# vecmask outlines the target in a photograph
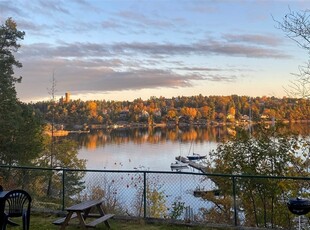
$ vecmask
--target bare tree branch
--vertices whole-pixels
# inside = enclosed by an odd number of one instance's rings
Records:
[[[297,12],[292,11],[289,7],[289,12],[283,17],[282,21],[273,20],[277,23],[277,28],[285,32],[286,36],[294,41],[302,48],[306,50],[310,53],[310,11],[308,10]],[[310,99],[310,62],[309,60],[306,66],[299,66],[299,73],[293,74],[296,78],[295,80],[291,81],[287,88],[284,88],[285,92],[291,97],[300,97]]]
[[[309,10],[298,12],[291,11],[291,9],[289,9],[289,13],[284,16],[281,22],[274,19],[274,20],[278,25],[275,27],[285,32],[286,36],[295,41],[298,45],[307,50],[310,50],[310,25],[309,16],[310,18]]]
[[[285,92],[291,97],[300,97],[310,99],[310,62],[308,62],[307,66],[299,66],[299,73],[297,74],[292,74],[297,78],[293,81],[290,81],[290,83],[287,88],[284,87]]]

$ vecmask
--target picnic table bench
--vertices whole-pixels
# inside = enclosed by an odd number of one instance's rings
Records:
[[[107,220],[111,218],[115,215],[113,214],[105,214],[103,210],[102,205],[103,201],[101,200],[89,200],[91,201],[86,201],[72,206],[66,209],[68,213],[67,213],[66,217],[57,220],[52,223],[56,225],[61,225],[61,229],[65,229],[71,219],[78,218],[80,227],[83,229],[91,228],[95,228],[97,224],[104,222],[107,227],[110,228],[110,226]],[[90,213],[90,212],[92,208],[96,208],[99,213]],[[94,220],[88,223],[85,222],[86,218],[95,218]]]

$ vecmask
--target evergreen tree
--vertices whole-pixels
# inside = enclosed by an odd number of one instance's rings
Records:
[[[28,106],[20,102],[17,98],[15,87],[15,84],[21,82],[21,77],[18,78],[14,77],[14,68],[21,68],[22,64],[17,60],[15,58],[14,53],[17,52],[20,47],[18,41],[23,39],[25,34],[24,32],[17,30],[17,25],[10,17],[0,28],[0,164],[15,165],[26,165],[30,164],[32,159],[36,157],[41,150],[41,140],[40,136],[41,130],[41,125],[33,110]]]

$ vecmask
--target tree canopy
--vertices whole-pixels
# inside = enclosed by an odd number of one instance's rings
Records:
[[[15,58],[14,53],[16,53],[20,47],[19,41],[23,39],[25,34],[24,32],[18,30],[15,22],[10,17],[0,28],[0,164],[19,165],[27,165],[31,164],[31,160],[41,151],[41,124],[39,118],[34,112],[32,108],[24,104],[17,99],[17,94],[15,88],[15,84],[21,82],[21,77],[14,77],[14,68],[21,68],[22,64],[17,60]]]
[[[303,137],[281,132],[281,125],[266,129],[262,125],[259,131],[252,135],[244,131],[239,132],[235,139],[218,145],[217,149],[211,152],[209,164],[211,172],[238,175],[251,175],[252,177],[241,177],[237,179],[236,186],[236,190],[241,202],[238,204],[243,211],[248,225],[252,226],[261,227],[274,226],[275,222],[274,216],[277,216],[277,221],[282,220],[281,223],[286,223],[287,214],[281,210],[287,210],[283,201],[304,191],[308,191],[309,185],[300,181],[294,181],[266,178],[255,177],[252,175],[258,175],[283,177],[298,176],[309,177],[309,139]],[[226,199],[217,199],[215,195],[210,194],[204,198],[214,203],[217,207],[223,207],[221,210],[223,218],[227,223],[231,218],[231,210],[229,205],[232,201],[231,193],[232,184],[230,179],[218,177],[211,177],[212,181],[216,184],[217,188]],[[217,211],[216,207],[208,213],[211,218]],[[307,192],[301,195],[308,196]]]

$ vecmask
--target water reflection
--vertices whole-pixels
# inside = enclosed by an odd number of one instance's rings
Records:
[[[207,155],[211,149],[215,149],[218,143],[229,140],[235,135],[239,127],[231,126],[217,126],[215,127],[177,127],[173,128],[165,127],[135,128],[104,130],[94,130],[86,134],[78,134],[70,135],[70,138],[77,140],[80,146],[79,157],[88,160],[88,168],[95,169],[119,169],[119,170],[143,168],[153,170],[170,170],[170,164],[175,161],[175,157],[180,155],[184,156],[189,155],[192,141],[195,147],[195,151],[201,155]],[[281,129],[281,132],[291,132],[301,135],[309,135],[310,131],[309,123],[297,123],[284,125]],[[255,134],[255,126],[251,130]]]
[[[74,134],[70,137],[76,139],[79,143],[81,147],[84,147],[90,150],[109,144],[122,144],[131,142],[137,144],[149,143],[154,144],[158,144],[168,142],[190,142],[194,140],[196,142],[220,142],[229,139],[230,135],[226,126],[221,127],[200,128],[199,127],[173,128],[162,128],[158,127],[125,129],[101,130],[93,130],[89,133],[85,134]],[[231,127],[228,129],[232,129]]]
[[[214,127],[181,127],[169,128],[165,127],[135,128],[104,130],[93,130],[89,133],[85,134],[75,134],[70,136],[79,142],[80,146],[92,150],[108,144],[122,144],[132,142],[136,144],[148,143],[155,144],[164,143],[168,141],[173,142],[190,142],[194,140],[196,142],[217,142],[217,143],[228,140],[237,133],[238,127],[232,126],[218,126]],[[305,135],[309,135],[310,131],[310,123],[294,123],[285,125],[281,129],[282,132],[287,132],[289,131],[296,134]],[[253,132],[255,132],[255,125],[253,128]]]

